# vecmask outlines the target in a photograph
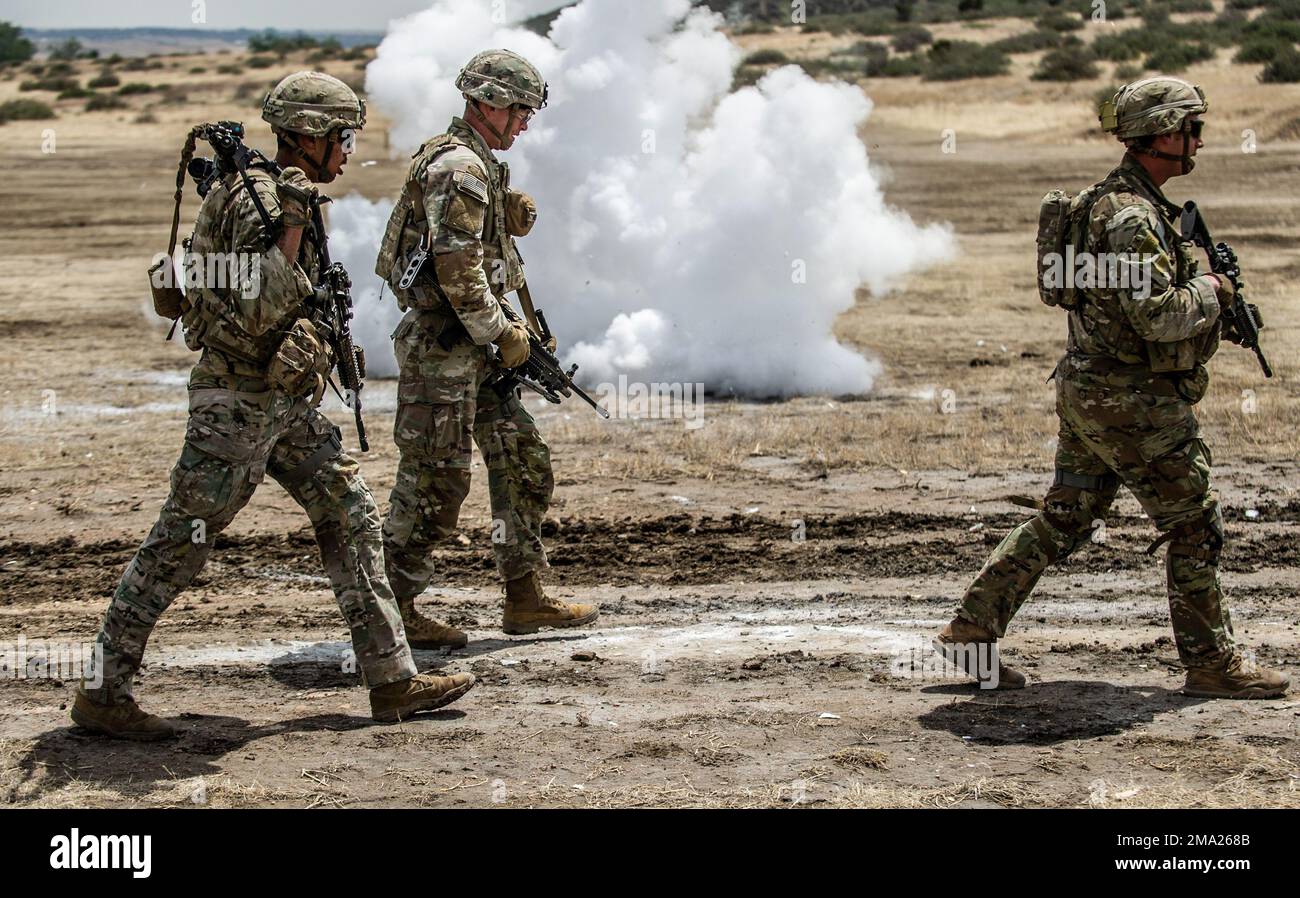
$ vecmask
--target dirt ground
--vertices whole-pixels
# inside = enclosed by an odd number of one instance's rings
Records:
[[[438,551],[440,578],[420,600],[472,634],[467,650],[416,654],[420,668],[475,672],[481,685],[450,709],[396,726],[374,725],[304,515],[270,482],[223,536],[202,576],[161,619],[136,691],[144,707],[179,722],[183,737],[164,746],[101,742],[70,727],[71,682],[0,678],[0,804],[24,806],[492,806],[1213,807],[1300,806],[1300,701],[1218,702],[1182,698],[1159,560],[1143,554],[1153,529],[1126,493],[1099,541],[1047,576],[1006,640],[1003,654],[1032,677],[1020,693],[985,692],[929,671],[925,646],[989,551],[1023,515],[1005,497],[1042,492],[1050,476],[1054,422],[1046,379],[1062,343],[1063,321],[1032,295],[1032,229],[1039,197],[1053,185],[1078,189],[1113,165],[1116,146],[1089,135],[1088,98],[1107,82],[1039,85],[1018,74],[947,86],[906,79],[865,82],[877,110],[862,134],[895,202],[921,221],[952,221],[964,251],[957,262],[918,274],[892,297],[861,296],[836,333],[886,364],[879,391],[862,399],[812,397],[783,402],[710,402],[696,432],[677,421],[596,420],[580,403],[536,409],[556,459],[557,500],[547,532],[558,593],[604,606],[595,629],[503,637],[481,467],[462,518],[462,536]],[[165,239],[176,155],[187,124],[222,117],[257,118],[245,82],[268,83],[297,63],[236,77],[212,72],[217,57],[183,57],[140,79],[174,86],[185,99],[131,98],[131,110],[83,114],[80,101],[61,102],[58,120],[0,126],[0,640],[90,640],[121,570],[153,521],[183,435],[188,354],[149,318],[143,271]],[[1265,337],[1278,375],[1265,385],[1247,353],[1225,345],[1202,414],[1229,530],[1223,573],[1238,635],[1264,662],[1296,671],[1300,655],[1300,477],[1297,472],[1300,185],[1300,88],[1253,84],[1256,67],[1231,66],[1225,56],[1189,70],[1217,105],[1198,172],[1169,189],[1176,201],[1194,195],[1220,234],[1235,243],[1270,328]],[[394,477],[393,382],[367,386],[372,448],[362,468],[383,508]],[[375,199],[393,193],[405,166],[371,146],[373,165],[349,167],[348,185]],[[1259,151],[1242,153],[1238,132],[1255,130]],[[958,152],[940,152],[942,129],[956,130]],[[41,153],[43,128],[56,129],[57,153]],[[354,443],[350,423],[335,401],[326,406]],[[0,82],[0,101],[16,95],[16,82]]]

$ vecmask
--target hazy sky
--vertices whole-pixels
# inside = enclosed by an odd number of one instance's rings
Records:
[[[31,28],[126,27],[143,26],[177,28],[204,27],[192,21],[195,7],[206,7],[206,26],[218,29],[275,27],[280,29],[385,31],[389,20],[429,7],[434,0],[246,0],[0,0],[0,20]],[[534,8],[560,6],[559,0],[496,0],[504,3],[507,15],[515,19],[515,7],[530,14]],[[495,0],[481,0],[487,5]]]

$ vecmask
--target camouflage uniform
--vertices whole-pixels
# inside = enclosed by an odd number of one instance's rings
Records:
[[[141,662],[147,640],[159,616],[204,566],[216,535],[226,528],[267,475],[279,482],[306,511],[314,527],[323,562],[351,634],[354,652],[367,684],[372,687],[408,680],[416,673],[397,609],[384,575],[379,512],[354,460],[341,449],[340,432],[317,409],[320,381],[290,393],[269,377],[277,353],[301,336],[299,317],[319,275],[311,229],[304,230],[300,257],[289,261],[274,243],[239,176],[234,174],[215,183],[203,202],[188,247],[191,254],[248,253],[260,257],[260,273],[252,291],[240,284],[192,287],[183,318],[187,345],[203,353],[189,380],[190,413],[181,457],[171,473],[171,489],[156,524],[122,576],[98,636],[104,652],[103,685],[83,691],[100,706],[130,702],[133,677]],[[249,171],[255,191],[274,222],[281,215],[274,174],[261,164]],[[296,344],[317,371],[329,371],[327,347],[308,340]]]
[[[1094,190],[1079,249],[1091,253],[1133,254],[1147,258],[1150,291],[1110,285],[1084,289],[1082,302],[1070,312],[1067,353],[1055,370],[1059,427],[1055,480],[1038,515],[1013,530],[995,550],[966,593],[958,615],[1000,638],[1046,568],[1082,546],[1104,521],[1120,484],[1128,487],[1162,535],[1152,549],[1167,541],[1167,587],[1173,628],[1181,661],[1190,669],[1225,670],[1236,656],[1232,626],[1219,582],[1218,565],[1224,538],[1221,511],[1210,486],[1210,453],[1200,435],[1193,407],[1204,395],[1209,379],[1204,365],[1218,348],[1221,330],[1216,278],[1199,274],[1190,241],[1181,239],[1176,224],[1179,208],[1168,200],[1131,153]],[[1205,110],[1189,103],[1178,114]]]
[[[376,271],[393,285],[399,302],[408,311],[393,336],[400,370],[395,440],[402,454],[383,534],[389,577],[399,601],[420,594],[433,576],[432,546],[453,532],[470,483],[471,439],[478,444],[487,470],[494,525],[493,546],[499,575],[508,582],[548,568],[540,531],[554,488],[549,450],[515,390],[498,390],[487,381],[495,369],[489,345],[508,325],[504,296],[524,284],[522,261],[505,221],[510,203],[507,166],[498,162],[477,131],[457,117],[446,133],[425,143],[414,156],[406,187],[392,217]],[[440,291],[417,283],[407,290],[396,286],[405,252],[423,240],[434,260]]]

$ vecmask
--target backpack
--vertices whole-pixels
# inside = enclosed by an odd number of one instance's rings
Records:
[[[1075,286],[1076,254],[1084,242],[1089,214],[1096,199],[1121,187],[1108,179],[1073,196],[1059,189],[1050,190],[1041,200],[1036,238],[1037,262],[1036,279],[1040,300],[1046,305],[1072,311],[1081,305],[1084,293]]]

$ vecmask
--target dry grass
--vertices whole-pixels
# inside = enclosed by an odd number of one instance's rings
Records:
[[[1052,797],[1029,785],[1007,778],[979,778],[940,787],[852,784],[841,786],[822,782],[817,777],[792,783],[773,783],[758,787],[717,789],[698,788],[687,776],[675,781],[610,789],[560,785],[553,782],[529,791],[512,791],[506,805],[515,807],[536,805],[597,808],[727,808],[731,809],[780,807],[797,808],[947,808],[967,801],[996,804],[1006,807],[1037,807],[1053,805]]]
[[[851,746],[836,752],[829,759],[842,766],[855,770],[866,770],[870,769],[881,770],[888,769],[888,763],[889,757],[885,752],[860,746]]]

